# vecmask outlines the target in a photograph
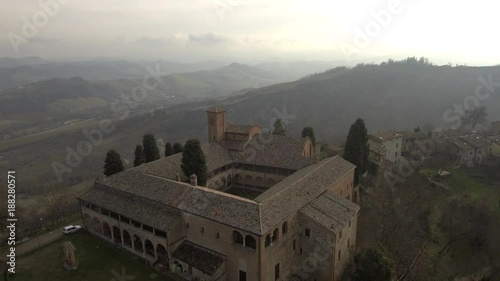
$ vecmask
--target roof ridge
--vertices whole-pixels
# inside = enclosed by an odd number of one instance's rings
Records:
[[[329,215],[328,214],[328,213],[322,211],[318,208],[312,204],[314,200],[312,201],[308,204],[305,206],[309,206],[314,209],[315,209],[321,213],[337,222],[342,225],[344,225],[345,224],[341,222],[334,217]],[[338,203],[334,201],[329,199],[328,197],[327,199],[336,204]]]
[[[298,180],[292,183],[290,186],[293,186],[302,181],[306,177],[310,175],[312,173],[316,171],[320,168],[324,166],[325,163],[329,162],[338,157],[338,155],[326,160],[323,160],[326,162],[321,162],[311,165],[317,165],[319,166],[315,168],[314,169],[303,176]],[[264,202],[269,200],[275,197],[285,191],[289,189],[287,188],[286,188],[279,191],[268,198],[266,198]],[[257,197],[256,199],[262,195],[266,192],[272,190],[273,186]],[[322,163],[322,165],[320,165],[318,164]],[[305,168],[309,167],[311,166],[307,166]]]

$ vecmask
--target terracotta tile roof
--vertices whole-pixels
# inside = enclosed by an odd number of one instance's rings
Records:
[[[381,132],[372,133],[371,136],[381,141],[385,141],[390,140],[396,138],[402,138],[402,135],[395,131],[379,131]]]
[[[426,139],[427,137],[424,133],[420,132],[404,131],[399,132],[397,133],[405,139],[418,139],[416,140]]]
[[[305,206],[298,212],[315,221],[333,233],[337,233],[344,228],[360,209],[359,206],[344,198],[336,195],[328,190],[322,194]]]
[[[241,140],[228,139],[221,141],[221,145],[225,147],[230,150],[237,151],[243,151],[246,146],[246,145],[248,142],[249,141]]]
[[[487,138],[492,142],[497,143],[495,144],[500,145],[500,135],[496,136],[492,136]]]
[[[462,136],[459,138],[467,142],[473,146],[477,148],[482,148],[486,147],[491,146],[491,142],[487,139],[477,134],[472,134],[468,135]]]
[[[387,151],[380,142],[375,140],[370,139],[368,140],[369,148],[370,150],[378,154],[383,155],[387,152]]]
[[[188,179],[184,174],[181,168],[182,153],[178,153],[152,162],[146,163],[132,169],[130,170],[136,170],[142,173],[156,176],[169,179],[175,180],[178,173],[183,181],[187,181]],[[201,147],[206,159],[207,170],[210,172],[226,165],[232,163],[232,158],[230,153],[225,147],[218,143],[212,142],[201,146]]]
[[[226,127],[225,131],[226,133],[243,134],[248,134],[251,129],[257,125],[240,125],[230,124]]]
[[[473,150],[474,148],[474,146],[460,138],[460,137],[453,136],[444,137],[446,138],[444,139],[449,143],[464,151]]]
[[[267,233],[278,224],[282,222],[286,217],[300,209],[324,192],[336,182],[355,169],[355,166],[339,156],[325,159],[317,164],[311,165],[289,176],[256,198],[255,201],[262,203],[261,211],[262,227],[262,232]]]
[[[87,192],[77,197],[80,199],[94,204],[125,216],[164,231],[168,231],[176,221],[181,218],[181,214],[179,211],[151,201],[139,198],[131,194],[120,192],[99,184],[97,184]]]
[[[236,162],[252,164],[277,168],[283,168],[297,170],[317,162],[314,158],[302,156],[302,155],[306,141],[304,138],[297,138],[279,135],[267,134],[262,134],[254,136],[243,152],[231,151],[231,154]]]
[[[101,184],[135,196],[144,199],[177,209],[184,212],[199,216],[256,234],[261,234],[260,217],[260,207],[257,202],[214,190],[202,187],[195,187],[189,184],[144,174],[131,169],[106,178],[99,184]],[[153,219],[162,220],[161,216],[155,215]],[[113,206],[110,202],[103,207]]]
[[[198,269],[204,273],[213,276],[222,265],[225,259],[225,256],[219,253],[213,251],[189,241],[185,240],[181,244],[172,254],[173,257],[178,259]]]
[[[352,164],[337,156],[307,167],[294,173],[259,196],[254,201],[229,194],[202,187],[195,187],[188,184],[154,176],[144,174],[135,169],[130,169],[106,178],[94,186],[89,193],[83,194],[81,198],[123,214],[133,216],[130,206],[137,206],[132,209],[140,209],[148,205],[160,204],[187,213],[199,216],[259,235],[263,235],[278,225],[288,216],[306,205],[355,168]],[[135,219],[153,224],[154,222],[163,220],[162,213],[147,209],[143,213],[137,212]],[[126,196],[134,196],[128,201]]]

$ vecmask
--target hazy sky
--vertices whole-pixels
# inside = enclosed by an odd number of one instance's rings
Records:
[[[500,64],[500,41],[497,28],[500,3],[496,1],[406,0],[364,0],[325,1],[311,0],[150,0],[144,1],[134,0],[1,0],[0,5],[0,56],[22,57],[35,55],[50,59],[85,59],[99,57],[138,59],[168,59],[176,61],[194,61],[210,59],[248,61],[287,60],[371,60],[378,57],[426,56],[436,63]],[[47,13],[40,3],[52,7]],[[28,27],[32,24],[36,27],[35,31]]]

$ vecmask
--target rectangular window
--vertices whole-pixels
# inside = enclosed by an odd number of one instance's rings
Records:
[[[296,248],[296,241],[294,238],[293,243],[293,249],[295,252]]]
[[[306,228],[305,229],[305,235],[306,237],[310,237],[310,229]]]
[[[341,258],[341,250],[339,250],[338,255],[338,259],[340,262]]]
[[[200,230],[200,231],[203,235],[204,231],[204,227],[201,227]]]
[[[246,272],[241,270],[239,270],[239,281],[244,281],[248,280],[246,278]]]
[[[343,238],[342,237],[342,230],[340,230],[339,235],[339,239]]]
[[[280,265],[279,263],[275,265],[275,280],[278,280],[279,279],[280,271],[279,273],[280,269]]]
[[[219,239],[220,237],[220,233],[218,231],[216,234],[216,238]]]

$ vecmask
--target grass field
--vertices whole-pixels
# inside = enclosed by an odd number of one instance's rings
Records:
[[[16,147],[21,145],[39,141],[43,141],[43,140],[57,135],[65,132],[84,128],[93,126],[98,127],[98,121],[94,119],[88,119],[63,126],[38,133],[27,135],[22,137],[5,140],[0,142],[0,151]]]
[[[455,168],[449,170],[450,175],[441,179],[441,183],[442,183],[449,187],[452,192],[457,195],[468,195],[473,199],[487,202],[493,210],[500,214],[500,175],[492,169],[488,168],[473,168],[461,169]],[[424,169],[419,172],[423,175],[427,176],[429,172],[433,175],[437,174],[438,169]]]
[[[128,280],[146,281],[150,280],[157,281],[173,281],[173,280],[157,272],[139,258],[128,252],[122,249],[118,249],[107,243],[91,236],[89,233],[81,232],[72,235],[25,256],[19,257],[16,268],[16,273],[8,280],[15,281],[95,281]],[[62,247],[63,243],[70,241],[76,246],[76,257],[79,262],[79,268],[75,271],[68,271],[63,268],[63,254]],[[128,278],[124,278],[120,279],[120,276],[124,276],[123,271]]]
[[[492,147],[492,153],[498,155],[500,155],[500,145],[494,144]]]

